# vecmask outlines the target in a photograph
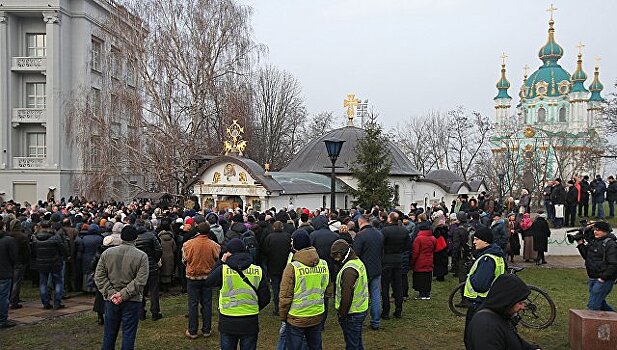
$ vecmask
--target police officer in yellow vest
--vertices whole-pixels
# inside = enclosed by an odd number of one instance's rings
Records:
[[[239,343],[241,350],[256,350],[259,329],[258,318],[259,311],[265,307],[270,301],[270,293],[266,279],[260,267],[252,264],[252,257],[246,250],[245,244],[239,239],[235,238],[229,241],[227,245],[227,251],[217,263],[205,282],[206,287],[220,287],[219,300],[219,318],[220,346],[221,350],[236,350]]]
[[[294,253],[292,260],[286,267],[282,276],[279,299],[279,310],[281,321],[285,322],[285,337],[286,349],[301,350],[304,343],[308,344],[308,348],[312,350],[322,350],[321,327],[321,322],[324,316],[325,309],[324,304],[324,294],[329,282],[329,272],[327,264],[324,260],[320,259],[315,248],[311,246],[309,235],[301,228],[292,234],[292,249]]]
[[[468,299],[469,303],[466,316],[465,329],[465,334],[469,323],[474,315],[486,298],[493,283],[497,278],[505,272],[506,265],[504,258],[504,253],[500,247],[494,243],[494,238],[490,229],[482,225],[476,230],[473,242],[475,249],[475,254],[476,259],[470,270],[465,283],[464,292],[464,296]]]
[[[335,307],[337,311],[338,319],[343,332],[347,350],[363,350],[362,332],[363,324],[367,314],[369,297],[368,290],[368,281],[366,269],[363,263],[356,255],[353,250],[345,240],[339,239],[333,243],[331,250],[331,255],[337,265],[342,266],[336,277],[335,294]]]

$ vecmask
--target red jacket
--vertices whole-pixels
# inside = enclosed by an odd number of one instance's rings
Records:
[[[436,239],[430,230],[420,230],[414,241],[412,255],[410,262],[411,269],[415,272],[433,272],[433,257],[436,245]]]

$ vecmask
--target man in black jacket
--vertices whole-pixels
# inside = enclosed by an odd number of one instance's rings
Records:
[[[564,215],[564,206],[566,202],[566,192],[563,186],[560,177],[554,180],[551,196],[551,201],[555,209],[555,215],[554,222],[555,228],[559,228],[563,227]]]
[[[578,204],[578,217],[588,217],[589,203],[590,190],[591,190],[589,181],[589,176],[585,175],[580,182],[580,200]]]
[[[61,303],[64,292],[64,279],[63,275],[64,259],[68,256],[69,252],[68,245],[65,245],[61,237],[54,232],[49,221],[44,220],[40,222],[40,228],[33,238],[33,252],[36,268],[39,272],[39,288],[42,304],[45,309],[51,309],[52,305],[50,303],[47,285],[50,274],[54,285],[54,303],[53,308],[56,310],[66,307]]]
[[[282,222],[276,221],[273,225],[273,232],[267,236],[261,245],[261,252],[267,267],[267,272],[272,286],[274,307],[274,316],[279,315],[279,311],[278,307],[281,278],[284,270],[287,264],[287,260],[289,256],[291,243],[291,235],[283,230],[284,227]]]
[[[8,328],[17,325],[13,322],[8,320],[9,297],[11,290],[13,271],[13,267],[17,264],[18,252],[18,246],[16,240],[6,234],[8,233],[4,229],[4,222],[0,220],[0,328]]]
[[[159,262],[162,256],[162,248],[157,236],[146,228],[143,219],[138,219],[136,222],[136,228],[138,235],[135,245],[140,250],[144,252],[148,255],[149,269],[149,274],[148,281],[144,290],[144,295],[142,303],[143,307],[140,316],[140,320],[146,320],[146,314],[145,307],[146,303],[146,296],[149,296],[151,300],[150,310],[152,315],[152,320],[156,321],[162,318],[162,314],[160,313],[159,296]]]
[[[567,187],[568,188],[566,196],[565,213],[565,227],[575,227],[576,214],[579,192],[575,185],[575,180],[569,180]]]
[[[219,316],[220,346],[222,350],[235,349],[240,343],[240,350],[256,349],[259,329],[258,312],[268,305],[270,298],[270,292],[265,277],[258,266],[252,264],[252,258],[246,250],[244,243],[239,239],[231,239],[227,245],[227,251],[217,263],[205,281],[206,287],[221,287],[219,299]],[[244,308],[239,309],[233,302],[225,303],[227,293],[242,293],[242,296],[250,296],[251,305],[255,306],[252,312]],[[227,285],[230,280],[233,285]],[[229,278],[222,278],[225,274]],[[252,304],[256,301],[256,305]]]
[[[330,252],[333,243],[339,238],[337,234],[330,230],[327,218],[323,215],[318,215],[312,220],[312,224],[315,230],[310,235],[311,246],[315,247],[320,259],[327,261],[329,271],[332,271],[329,276],[329,282],[325,298],[325,312],[322,325],[325,325],[328,313],[329,297],[333,295],[334,282],[336,276],[335,271],[335,264]]]
[[[358,218],[358,222],[360,229],[354,240],[353,249],[365,265],[367,273],[369,288],[370,306],[369,310],[371,318],[370,325],[371,329],[375,330],[379,329],[381,309],[380,311],[382,262],[383,256],[383,235],[371,225],[372,218],[364,213]]]
[[[466,350],[530,350],[541,349],[538,345],[528,343],[518,335],[513,318],[519,312],[525,308],[525,299],[529,296],[530,291],[526,284],[515,275],[506,274],[498,277],[493,284],[482,308],[475,314],[468,327],[465,336]]]
[[[595,222],[593,226],[594,240],[585,244],[584,240],[579,240],[577,247],[581,255],[585,260],[585,264],[589,280],[589,300],[587,306],[588,310],[614,311],[612,307],[606,303],[606,296],[611,292],[617,275],[617,248],[616,237],[612,234],[610,225],[606,222]]]
[[[395,302],[394,318],[401,318],[403,300],[402,291],[402,276],[401,272],[402,266],[402,253],[406,250],[410,249],[411,241],[406,229],[399,223],[399,214],[395,212],[390,212],[388,216],[387,222],[382,229],[384,252],[382,263],[381,295],[382,299],[382,308],[381,319],[389,319],[390,303],[390,284],[392,286]]]
[[[617,182],[613,176],[609,176],[608,179],[608,186],[606,192],[606,199],[608,203],[609,207],[609,214],[608,218],[614,218],[615,214],[615,203],[617,200]]]

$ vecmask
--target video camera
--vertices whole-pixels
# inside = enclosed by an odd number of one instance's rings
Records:
[[[594,222],[589,222],[585,219],[580,220],[581,227],[579,228],[568,230],[566,231],[567,235],[566,236],[569,243],[572,244],[576,241],[583,239],[588,242],[590,242],[594,239],[593,226]],[[577,234],[571,234],[575,232]]]

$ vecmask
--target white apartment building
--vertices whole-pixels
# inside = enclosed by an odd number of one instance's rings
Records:
[[[52,188],[55,199],[77,195],[84,196],[75,185],[75,177],[85,169],[74,148],[84,145],[69,144],[67,136],[69,105],[76,93],[88,93],[91,104],[100,108],[102,101],[106,101],[104,86],[112,77],[131,86],[135,86],[135,72],[114,56],[114,41],[102,27],[109,13],[119,7],[111,0],[0,0],[0,196],[7,200],[35,202],[39,199],[45,199]],[[127,127],[119,119],[113,126],[126,132]]]

